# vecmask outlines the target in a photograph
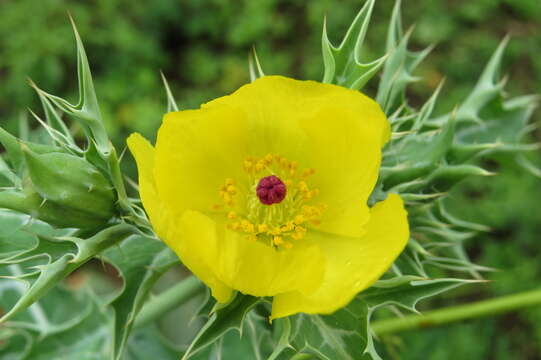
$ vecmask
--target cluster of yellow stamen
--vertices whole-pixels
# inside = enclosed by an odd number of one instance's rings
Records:
[[[220,187],[219,194],[226,209],[226,215],[230,221],[228,228],[245,234],[251,241],[262,241],[276,248],[290,249],[294,242],[302,239],[307,231],[307,226],[319,226],[321,215],[326,208],[325,204],[310,204],[313,198],[319,194],[318,189],[311,189],[308,184],[307,179],[315,173],[314,169],[299,169],[297,162],[288,160],[281,156],[269,154],[261,158],[247,157],[244,161],[243,168],[248,177],[247,187],[237,186],[233,179],[226,179],[224,185]],[[287,187],[287,196],[279,203],[268,205],[261,203],[257,197],[255,188],[259,179],[270,175],[274,175],[280,178]],[[246,205],[241,207],[235,202],[235,198],[240,192],[244,197]],[[222,209],[222,205],[215,205],[214,210]]]
[[[234,197],[237,193],[237,189],[235,185],[235,181],[229,178],[225,180],[225,184],[221,187],[219,191],[220,197],[221,197],[223,202],[226,206],[231,207],[234,205]],[[215,206],[215,208],[219,208],[221,206],[217,205],[219,206]]]

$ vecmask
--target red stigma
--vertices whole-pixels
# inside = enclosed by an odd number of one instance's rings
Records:
[[[256,190],[257,195],[261,202],[266,205],[271,205],[276,203],[280,203],[285,198],[287,191],[286,186],[281,179],[274,175],[261,178],[258,184]]]

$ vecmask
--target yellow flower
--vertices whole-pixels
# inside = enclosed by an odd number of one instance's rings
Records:
[[[242,87],[231,95],[215,99],[198,109],[165,114],[155,148],[138,134],[131,135],[127,144],[137,160],[141,198],[157,235],[175,251],[186,266],[211,288],[213,296],[220,302],[228,302],[234,290],[256,296],[273,297],[272,319],[298,313],[331,313],[348,303],[357,293],[373,284],[389,267],[404,247],[409,236],[407,216],[399,196],[393,195],[369,209],[367,202],[377,180],[381,157],[381,148],[390,137],[390,126],[379,105],[361,93],[337,86],[308,81],[299,81],[277,76],[266,76]]]

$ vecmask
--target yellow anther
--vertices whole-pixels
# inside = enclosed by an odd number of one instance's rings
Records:
[[[239,222],[234,222],[232,223],[231,223],[227,225],[229,229],[234,230],[239,230],[239,229],[241,225]]]
[[[231,204],[232,202],[232,198],[230,194],[226,192],[223,192],[222,195],[222,197],[225,203],[227,204]]]
[[[314,214],[314,209],[316,209],[312,206],[304,205],[302,208],[302,213],[304,216],[309,218],[310,217]]]
[[[273,157],[273,155],[271,154],[267,154],[264,159],[266,160],[264,161],[268,164],[272,163]]]
[[[284,244],[284,242],[281,236],[275,236],[274,235],[273,240],[274,245],[278,246],[282,244]]]
[[[294,228],[294,223],[292,221],[288,221],[285,225],[281,227],[281,231],[284,232],[292,231]]]
[[[235,186],[231,185],[228,185],[226,190],[229,194],[233,195],[236,194],[237,190]]]
[[[294,246],[293,245],[291,242],[287,242],[287,241],[283,243],[284,248],[289,249],[290,249]]]
[[[264,169],[265,167],[265,162],[262,160],[258,160],[255,166],[255,170],[258,172]]]
[[[236,219],[237,217],[237,216],[236,212],[232,211],[230,211],[227,216],[230,219]]]
[[[303,198],[304,200],[308,200],[312,198],[314,194],[313,191],[306,191],[305,193],[304,191]]]
[[[297,215],[296,217],[295,215],[294,222],[296,225],[300,225],[300,224],[304,223],[305,219],[303,215]]]
[[[257,236],[252,234],[253,235],[249,235],[247,236],[248,240],[253,241],[257,241]]]
[[[235,181],[234,180],[230,178],[226,178],[225,183],[225,184],[229,186],[230,185],[234,185],[235,183]]]
[[[250,160],[245,160],[244,163],[244,168],[246,172],[251,172],[251,171],[253,167],[253,162]]]
[[[311,168],[308,168],[303,170],[302,175],[304,178],[308,177],[314,174],[315,172],[315,170]]]
[[[272,229],[271,232],[272,235],[280,235],[282,232],[280,228],[278,227],[276,227]]]
[[[213,204],[212,206],[212,210],[216,211],[221,209],[222,205],[218,204]]]
[[[263,233],[268,231],[268,226],[265,224],[259,224],[258,227],[258,232]]]
[[[250,233],[255,233],[255,228],[254,224],[253,224],[246,220],[242,220],[241,223],[242,228],[245,232]]]
[[[306,182],[302,181],[301,180],[298,184],[299,189],[301,192],[305,192],[309,190],[307,185]]]

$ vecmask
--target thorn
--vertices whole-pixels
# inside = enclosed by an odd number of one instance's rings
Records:
[[[125,145],[118,159],[119,163],[122,161],[124,155],[125,155],[127,149],[127,145],[126,147]]]

